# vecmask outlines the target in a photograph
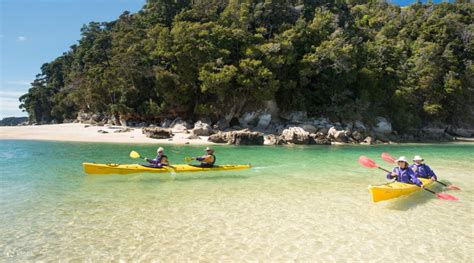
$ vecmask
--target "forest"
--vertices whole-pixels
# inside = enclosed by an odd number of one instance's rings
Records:
[[[238,116],[250,110],[261,109],[267,101],[274,101],[281,111],[305,111],[310,116],[325,116],[338,122],[360,120],[370,124],[378,115],[388,118],[397,130],[439,123],[461,126],[474,123],[474,62],[474,5],[467,0],[438,4],[417,2],[405,7],[374,0],[148,0],[138,13],[125,12],[113,22],[91,22],[80,29],[81,38],[59,57],[43,65],[27,93],[20,97],[20,107],[28,113],[30,121],[38,123],[62,122],[76,118],[79,112],[96,113],[128,119],[154,122],[173,117],[195,120],[205,117],[216,121],[225,116]]]

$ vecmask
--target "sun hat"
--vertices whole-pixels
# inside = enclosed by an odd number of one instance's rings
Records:
[[[424,159],[419,155],[415,155],[413,159],[413,161],[424,161]]]
[[[157,152],[163,152],[164,150],[164,148],[160,147],[157,149]]]
[[[212,148],[208,147],[206,147],[205,151],[214,151]]]
[[[401,156],[394,162],[401,162],[399,161],[404,162],[408,163],[408,161],[405,156]]]

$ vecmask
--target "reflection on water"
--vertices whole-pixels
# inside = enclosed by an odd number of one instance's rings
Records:
[[[238,261],[386,261],[440,261],[471,262],[474,240],[472,204],[474,182],[472,178],[474,145],[421,145],[361,147],[216,147],[220,163],[251,163],[255,167],[249,170],[200,173],[110,175],[86,176],[82,171],[81,161],[128,163],[134,161],[127,157],[131,148],[152,156],[155,146],[43,142],[0,141],[2,149],[16,157],[0,156],[1,177],[0,206],[0,261],[47,260],[81,260],[104,261],[108,260],[217,261],[233,260]],[[370,202],[367,185],[385,183],[384,173],[359,167],[357,156],[364,154],[382,163],[377,156],[384,150],[394,155],[423,155],[440,177],[460,186],[463,191],[448,191],[461,199],[457,202],[445,202],[424,191],[392,201],[374,204]],[[184,157],[202,153],[202,147],[168,147],[168,157],[177,164]],[[438,185],[433,188],[438,191],[444,190]]]

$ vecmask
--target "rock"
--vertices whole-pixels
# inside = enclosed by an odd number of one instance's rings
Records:
[[[378,134],[383,134],[387,135],[391,133],[392,131],[392,126],[390,122],[388,122],[388,120],[382,117],[377,117],[376,119],[377,123],[376,127],[372,129]]]
[[[365,138],[361,144],[372,145],[373,143],[373,138],[370,136],[369,136]]]
[[[88,125],[84,125],[84,128],[87,128],[91,126],[92,125],[86,124]]]
[[[352,138],[357,141],[359,142],[363,140],[364,138],[362,134],[358,131],[357,130],[352,133]]]
[[[260,113],[259,111],[254,111],[256,112],[247,112],[242,115],[238,120],[241,126],[246,127],[255,126],[257,121],[257,117],[258,117]]]
[[[177,118],[172,122],[170,126],[173,132],[184,132],[187,130],[192,128],[192,124],[189,123],[185,121],[180,118]]]
[[[259,132],[252,132],[247,130],[243,130],[241,131],[237,131],[231,132],[230,138],[230,142],[229,140],[228,143],[238,145],[263,145],[264,143],[264,138],[263,133]]]
[[[190,142],[185,142],[185,144],[190,144]]]
[[[270,134],[264,137],[264,145],[273,145],[277,144],[277,138],[274,134]]]
[[[231,122],[226,119],[224,117],[222,120],[221,118],[218,122],[213,125],[213,129],[216,130],[223,130],[229,127],[229,122]]]
[[[102,121],[105,117],[104,115],[100,113],[95,113],[97,114],[92,114],[91,116],[91,120],[95,121],[93,122],[98,122]]]
[[[278,105],[276,101],[277,100],[268,100],[263,102],[265,107],[265,110],[270,113],[273,119],[274,119],[278,118],[280,110],[279,111]]]
[[[96,132],[104,134],[110,133],[107,131],[105,131],[101,129]]]
[[[164,128],[158,127],[150,128],[149,126],[148,128],[144,128],[142,129],[142,133],[146,135],[147,137],[157,139],[167,139],[172,137],[173,135],[173,134],[172,130]]]
[[[168,119],[165,119],[165,120],[161,122],[160,127],[165,128],[169,128],[171,126],[172,120]]]
[[[290,128],[283,130],[282,134],[280,138],[286,142],[286,143],[303,144],[308,144],[309,142],[309,133],[302,128],[300,127],[290,127]]]
[[[193,139],[191,140],[197,139],[201,139],[201,137],[197,135],[193,134],[189,136],[188,135],[187,139]]]
[[[346,134],[346,131],[342,130],[337,130],[334,126],[330,128],[327,134],[327,138],[341,143],[346,143],[348,140],[348,138]]]
[[[202,121],[198,121],[194,124],[194,128],[192,131],[193,135],[200,136],[208,136],[212,133],[212,129],[211,127],[208,123],[200,122]]]
[[[314,126],[310,124],[304,124],[299,127],[303,128],[306,131],[311,134],[314,133],[316,133],[318,130],[319,129]]]
[[[208,141],[215,143],[226,143],[229,141],[230,137],[230,132],[222,132],[220,131],[215,134],[210,135],[208,139]]]
[[[267,129],[272,119],[272,117],[271,113],[263,113],[265,114],[261,114],[258,118],[259,118],[258,123],[256,128],[261,131]]]
[[[314,134],[310,134],[310,144],[323,145],[330,145],[331,143],[331,141],[327,138],[326,134],[325,134],[321,132],[318,132]]]
[[[126,127],[128,126],[128,120],[125,116],[121,115],[119,117],[119,122],[121,126]]]
[[[76,119],[80,122],[89,122],[91,119],[92,114],[81,111],[79,111]]]
[[[301,122],[307,119],[307,112],[303,111],[290,111],[292,112],[288,112],[280,114],[280,117],[291,122]]]

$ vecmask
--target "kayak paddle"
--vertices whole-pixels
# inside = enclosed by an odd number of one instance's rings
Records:
[[[378,166],[374,161],[365,156],[360,156],[358,162],[359,160],[359,163],[368,168],[377,168],[384,171],[388,173],[390,173],[390,171]]]
[[[371,168],[378,168],[382,170],[390,173],[391,172],[377,165],[376,162],[372,160],[365,156],[360,156],[359,159],[359,163],[366,167]],[[439,199],[446,200],[454,201],[459,200],[457,197],[447,194],[443,193],[437,193],[429,189],[423,187],[422,189],[427,191],[437,196]]]
[[[131,151],[129,156],[134,159],[138,158],[147,159],[143,157],[141,157],[139,153],[135,151]],[[175,173],[174,169],[175,169],[173,166],[169,165],[163,165],[162,168],[164,168],[168,170],[169,171],[174,174]]]
[[[384,151],[381,155],[381,158],[388,163],[395,163],[395,159],[389,154],[385,152]],[[448,185],[437,180],[434,182],[436,182],[446,187],[451,190],[461,190],[458,186],[452,185]]]
[[[191,157],[186,157],[184,158],[185,162],[189,162],[193,161],[193,158]]]

